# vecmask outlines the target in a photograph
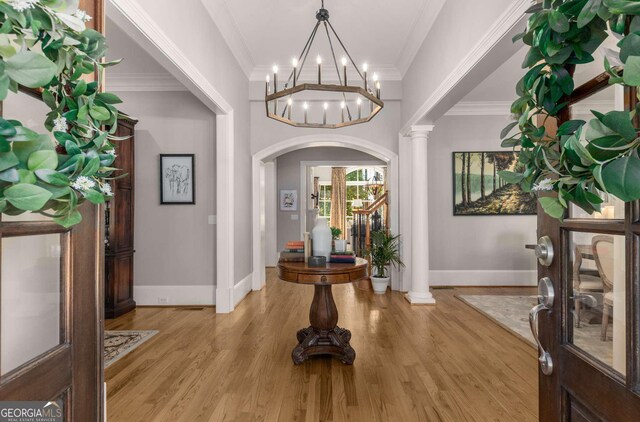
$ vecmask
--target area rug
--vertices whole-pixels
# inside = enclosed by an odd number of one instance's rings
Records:
[[[145,342],[158,333],[158,331],[152,330],[143,330],[133,331],[129,330],[127,331],[105,331],[104,336],[104,354],[105,368],[109,366],[138,347]]]
[[[532,346],[537,347],[529,326],[529,312],[537,303],[537,297],[533,296],[482,295],[457,295],[456,297],[477,310],[504,328],[520,337]],[[574,344],[603,362],[611,366],[613,361],[613,343],[610,334],[607,341],[600,341],[600,324],[594,324],[582,323],[580,328],[574,328]]]

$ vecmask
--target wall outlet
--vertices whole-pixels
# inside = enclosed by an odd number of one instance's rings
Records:
[[[167,297],[158,297],[158,304],[168,304],[169,302],[169,298]]]
[[[292,220],[296,221],[299,220],[299,215],[297,214],[291,214],[291,220]]]
[[[216,223],[216,216],[214,215],[209,215],[208,218],[208,224],[211,225],[215,225]]]

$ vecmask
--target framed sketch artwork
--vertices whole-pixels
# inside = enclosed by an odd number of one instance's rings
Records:
[[[295,190],[280,190],[280,211],[297,211],[298,202],[297,191]]]
[[[195,204],[195,171],[194,154],[160,154],[160,174],[161,204]]]

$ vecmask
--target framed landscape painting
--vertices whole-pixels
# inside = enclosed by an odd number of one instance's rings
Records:
[[[537,200],[535,193],[526,193],[519,186],[508,184],[499,177],[498,172],[503,170],[518,171],[518,152],[453,152],[453,207],[455,216],[473,215],[477,216],[502,215],[535,215],[537,210]]]
[[[160,154],[160,176],[161,204],[195,204],[195,195],[194,154]]]

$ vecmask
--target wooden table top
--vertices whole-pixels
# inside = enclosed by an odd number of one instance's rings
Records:
[[[310,267],[304,262],[278,262],[278,272],[279,278],[285,281],[302,284],[317,284],[321,285],[334,284],[343,284],[357,281],[368,276],[368,261],[362,258],[356,258],[356,264],[334,263],[327,263],[326,267]]]

